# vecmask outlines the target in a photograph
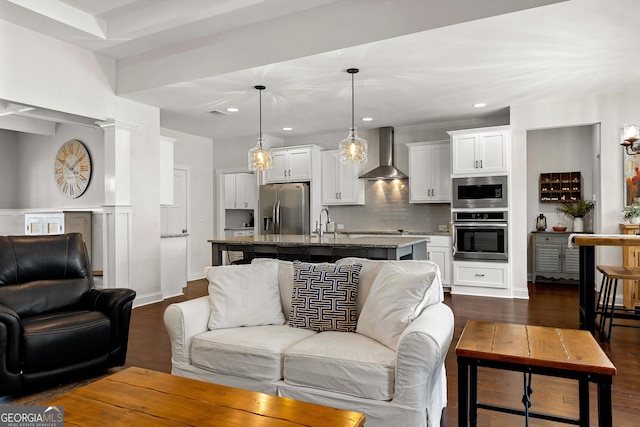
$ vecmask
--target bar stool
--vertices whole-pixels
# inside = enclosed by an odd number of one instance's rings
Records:
[[[600,333],[604,335],[607,317],[609,320],[608,334],[606,334],[607,341],[610,341],[613,326],[640,328],[640,325],[632,325],[628,324],[614,323],[614,317],[630,319],[640,320],[640,316],[634,313],[630,313],[625,309],[615,309],[615,298],[617,291],[618,280],[640,280],[640,268],[631,268],[620,266],[597,265],[595,268],[603,274],[601,289],[595,312],[596,316],[600,314],[599,327]]]
[[[355,247],[345,246],[334,246],[331,250],[331,262],[335,262],[342,258],[348,257],[369,258],[369,252],[368,248]]]
[[[299,261],[310,262],[310,256],[308,247],[304,246],[277,246],[277,259],[288,261]]]
[[[231,265],[246,264],[250,264],[254,257],[254,249],[252,245],[238,244],[227,244],[227,256],[228,260]]]

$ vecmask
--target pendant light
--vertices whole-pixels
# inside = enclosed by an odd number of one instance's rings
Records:
[[[262,102],[261,97],[262,91],[266,86],[258,85],[254,87],[259,91],[259,135],[256,146],[249,150],[248,155],[248,166],[251,171],[262,171],[270,169],[273,167],[273,163],[272,154],[270,150],[264,148],[263,145],[264,140],[262,132]]]
[[[367,141],[359,137],[358,137],[354,122],[354,74],[358,73],[360,69],[354,68],[347,69],[347,73],[351,74],[352,104],[352,120],[351,127],[349,130],[348,136],[339,143],[339,149],[342,161],[348,161],[354,163],[364,163],[367,158]]]

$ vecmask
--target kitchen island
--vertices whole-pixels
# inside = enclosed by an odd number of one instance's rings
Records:
[[[382,238],[374,237],[359,237],[355,238],[342,235],[329,234],[321,238],[316,236],[298,235],[264,235],[224,238],[208,240],[212,246],[212,265],[222,265],[223,253],[229,244],[236,244],[251,245],[255,254],[259,256],[277,258],[277,246],[300,247],[302,253],[307,251],[314,260],[329,260],[331,256],[333,247],[367,248],[370,259],[398,260],[403,259],[427,260],[427,237],[386,237]]]

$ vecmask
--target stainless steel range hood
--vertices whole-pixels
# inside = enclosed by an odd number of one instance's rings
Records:
[[[408,177],[405,173],[395,167],[393,163],[394,141],[394,127],[379,127],[379,156],[380,162],[379,166],[359,177],[370,180],[376,180],[381,179],[385,180],[398,179],[407,179]]]

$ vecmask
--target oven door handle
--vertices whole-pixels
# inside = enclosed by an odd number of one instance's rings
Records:
[[[507,228],[509,224],[502,222],[460,222],[458,223],[454,223],[454,229],[457,224],[457,226],[466,227],[483,227],[488,228],[492,227]]]
[[[456,227],[455,224],[452,224],[453,240],[452,249],[453,247],[452,256],[454,256],[454,258],[457,252],[457,234],[455,230]]]

